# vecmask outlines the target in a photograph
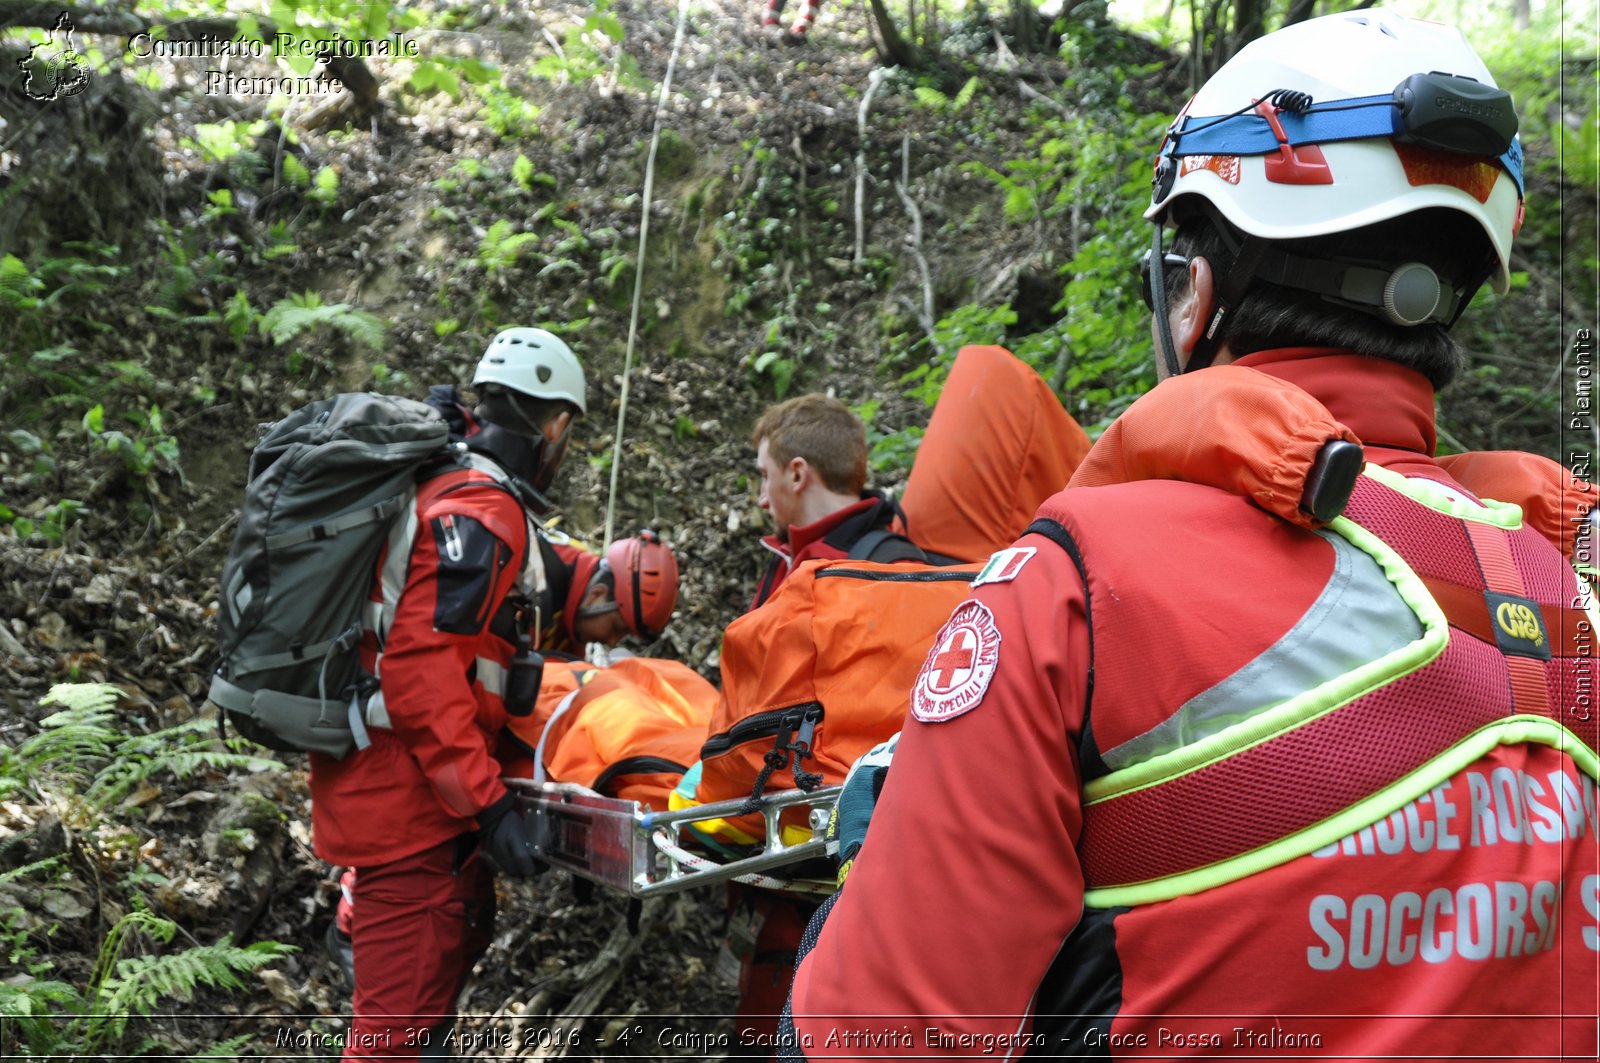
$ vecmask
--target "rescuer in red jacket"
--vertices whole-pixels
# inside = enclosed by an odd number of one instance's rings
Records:
[[[536,615],[542,618],[534,643],[545,660],[581,660],[591,642],[614,648],[629,635],[647,642],[659,636],[674,612],[679,588],[677,561],[670,547],[649,529],[611,544],[602,558],[560,536],[535,529],[547,586],[545,591],[535,597]],[[339,876],[340,896],[325,936],[326,950],[350,983],[354,984],[353,935],[357,872],[350,866]],[[506,775],[527,775],[522,763],[526,750],[501,742],[495,753]],[[435,388],[431,400],[454,395],[454,388]],[[465,438],[469,429],[464,422],[457,434]]]
[[[906,534],[905,517],[897,504],[879,491],[865,489],[867,462],[866,432],[859,418],[841,401],[822,394],[808,394],[771,406],[758,421],[752,433],[760,484],[759,505],[772,516],[776,532],[763,538],[761,544],[774,555],[761,580],[751,608],[758,607],[774,594],[793,569],[805,561],[845,558],[863,537],[882,530],[901,542]]]
[[[1162,377],[1232,363],[1303,387],[1363,440],[1367,465],[1342,516],[1320,532],[1291,526],[1236,495],[1170,480],[1068,489],[1045,504],[1027,534],[993,558],[929,650],[891,768],[864,764],[855,797],[876,805],[862,846],[860,801],[851,801],[838,839],[849,877],[812,925],[793,989],[787,1058],[1297,1056],[1301,1058],[1595,1058],[1600,977],[1600,854],[1595,835],[1594,615],[1568,561],[1512,507],[1474,496],[1435,463],[1434,395],[1463,363],[1448,328],[1484,281],[1506,290],[1510,244],[1522,217],[1521,159],[1510,101],[1456,30],[1366,9],[1297,24],[1248,45],[1204,86],[1169,130],[1157,160],[1146,276]]]
[[[897,504],[878,490],[866,490],[867,448],[864,424],[843,402],[822,394],[805,394],[767,408],[751,433],[760,481],[759,504],[774,521],[775,531],[761,540],[773,556],[758,586],[751,608],[758,608],[775,593],[795,567],[807,561],[845,558],[870,534],[880,544],[870,559],[895,560],[909,547],[904,516]],[[795,953],[808,918],[816,908],[816,900],[736,885],[730,886],[731,922],[742,939],[737,1024],[770,1042],[793,975]]]
[[[515,681],[513,658],[548,582],[532,540],[532,514],[542,512],[576,420],[587,408],[582,367],[564,341],[541,329],[513,328],[494,336],[473,377],[478,398],[463,464],[421,482],[410,518],[399,521],[378,564],[363,652],[365,666],[381,683],[367,712],[371,743],[340,760],[311,755],[314,847],[324,860],[355,868],[353,1021],[343,1053],[346,1059],[454,1057],[448,1040],[457,996],[474,963],[489,943],[494,917],[493,870],[524,877],[539,871],[533,840],[503,783],[491,749],[506,720],[508,683]]]

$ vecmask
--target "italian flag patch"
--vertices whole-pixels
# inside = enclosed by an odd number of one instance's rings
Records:
[[[1029,560],[1037,553],[1037,547],[1011,547],[992,554],[985,566],[974,579],[971,585],[975,587],[986,584],[1007,582],[1015,579]]]

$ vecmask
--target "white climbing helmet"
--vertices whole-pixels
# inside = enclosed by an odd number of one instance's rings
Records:
[[[1445,208],[1470,216],[1485,232],[1496,260],[1487,277],[1501,293],[1509,284],[1509,248],[1523,218],[1522,159],[1512,104],[1458,29],[1377,10],[1358,10],[1301,22],[1249,43],[1200,89],[1168,132],[1157,161],[1152,203],[1144,217],[1162,223],[1174,202],[1186,196],[1202,197],[1242,232],[1271,241],[1345,232],[1428,208]]]
[[[501,331],[491,341],[476,368],[472,383],[474,387],[486,383],[498,384],[519,393],[543,399],[561,399],[573,403],[582,414],[586,414],[586,380],[579,361],[565,342],[550,332],[538,328],[516,327]]]

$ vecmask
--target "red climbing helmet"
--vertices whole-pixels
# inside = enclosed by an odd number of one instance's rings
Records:
[[[637,536],[615,542],[606,551],[605,561],[612,575],[614,597],[628,630],[636,636],[645,639],[654,639],[670,620],[675,608],[678,592],[678,567],[674,554],[655,532],[642,529]]]

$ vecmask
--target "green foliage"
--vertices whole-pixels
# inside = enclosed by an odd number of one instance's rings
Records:
[[[542,57],[533,64],[531,72],[535,77],[554,81],[579,84],[593,80],[601,80],[640,92],[648,92],[652,86],[640,73],[636,60],[622,48],[625,32],[622,21],[610,12],[611,0],[596,0],[594,12],[581,24],[566,31],[561,46],[555,54]]]
[[[308,194],[307,198],[324,205],[331,205],[337,200],[340,182],[337,171],[332,166],[323,166],[317,172],[313,182],[314,186]]]
[[[353,340],[374,351],[382,350],[386,325],[377,316],[344,303],[325,304],[317,293],[309,291],[276,302],[260,319],[259,326],[262,333],[270,337],[274,345],[283,346],[307,331],[326,326],[344,333]]]
[[[256,326],[260,316],[254,309],[245,291],[241,288],[226,303],[223,314],[223,320],[231,337],[236,345],[242,344],[252,328]]]
[[[774,396],[781,401],[786,395],[793,380],[797,366],[794,359],[785,357],[778,352],[769,350],[759,354],[752,362],[752,370],[755,374],[768,376],[772,380]]]
[[[298,950],[273,940],[259,942],[240,948],[227,937],[214,944],[192,946],[167,953],[126,956],[123,952],[136,941],[149,945],[171,944],[178,925],[143,909],[122,915],[105,936],[93,974],[83,989],[60,981],[29,978],[0,982],[0,1020],[6,1021],[16,1048],[30,1057],[94,1056],[136,1046],[129,1044],[130,1020],[149,1016],[163,1000],[188,1000],[199,987],[236,991],[245,985],[240,977]],[[0,915],[0,924],[12,933],[13,955],[40,969],[49,969],[25,940],[18,943],[13,920]],[[156,1047],[161,1043],[145,1041],[143,1047]]]
[[[510,220],[501,219],[490,226],[480,241],[477,258],[487,273],[491,275],[514,266],[526,247],[539,239],[536,233],[514,232]]]
[[[131,481],[144,483],[157,471],[181,474],[179,447],[176,439],[166,431],[164,419],[159,406],[152,404],[147,411],[132,411],[125,416],[136,427],[132,433],[106,428],[104,406],[97,404],[84,415],[83,424],[92,437],[95,448],[120,459]]]
[[[1129,64],[1123,39],[1092,17],[1073,14],[1062,51],[1075,57],[1073,77],[1053,105],[1034,106],[1027,117],[1032,131],[1026,153],[987,162],[981,154],[960,164],[965,172],[987,179],[1001,197],[1003,217],[1014,228],[1015,258],[1034,272],[1053,271],[1063,284],[1052,322],[1041,325],[1036,316],[1025,329],[1012,305],[972,303],[953,307],[935,324],[932,336],[892,338],[889,365],[915,363],[900,379],[907,394],[931,405],[941,392],[956,350],[967,344],[1002,344],[1039,371],[1079,420],[1089,425],[1106,422],[1147,387],[1151,379],[1151,344],[1132,266],[1149,235],[1141,210],[1148,201],[1148,163],[1168,116],[1138,105],[1131,95],[1156,69]],[[917,440],[909,434],[887,433],[874,442],[874,467],[890,471],[909,459]],[[963,93],[949,100],[923,86],[912,90],[922,105],[953,114],[959,104],[981,110],[972,121],[981,127],[986,100]]]
[[[311,174],[307,167],[297,158],[292,154],[283,154],[281,161],[281,171],[284,179],[292,188],[303,189],[308,188],[311,182]]]
[[[877,423],[877,414],[881,406],[879,400],[870,400],[852,408],[865,425],[868,448],[868,463],[871,475],[876,480],[903,477],[910,472],[916,454],[924,435],[924,428],[915,425],[896,430],[885,430]]]
[[[0,744],[0,798],[20,797],[55,809],[96,865],[97,893],[126,889],[131,909],[115,920],[100,941],[95,966],[81,986],[48,976],[55,966],[47,940],[28,928],[21,908],[0,909],[0,946],[9,976],[0,982],[0,1018],[9,1048],[23,1058],[116,1055],[158,1047],[160,1042],[134,1036],[133,1023],[167,1000],[188,1000],[201,986],[230,991],[244,986],[241,977],[295,950],[270,940],[238,948],[229,939],[171,949],[177,926],[149,910],[138,887],[149,878],[129,873],[121,883],[109,877],[94,845],[131,833],[111,818],[133,788],[161,773],[184,778],[202,770],[253,771],[280,766],[278,762],[219,747],[210,722],[199,720],[147,734],[129,733],[131,721],[117,716],[116,707],[121,691],[107,684],[56,685],[41,703],[61,708],[41,722],[41,730],[13,748]],[[0,872],[0,885],[27,881],[49,890],[72,887],[74,876],[65,855]]]
[[[942,115],[954,116],[965,110],[972,101],[980,84],[980,79],[973,75],[952,98],[937,88],[929,85],[918,85],[913,90],[914,97],[920,105]]]
[[[480,113],[485,126],[501,140],[523,140],[538,134],[537,121],[542,109],[515,93],[509,91],[502,85],[492,85],[480,88]]]
[[[213,191],[208,194],[209,205],[203,213],[200,220],[204,223],[210,223],[238,214],[231,189],[222,188]]]
[[[198,719],[147,734],[131,734],[113,709],[123,692],[110,684],[57,684],[39,704],[61,706],[61,710],[41,721],[40,730],[13,749],[0,746],[0,799],[19,793],[68,811],[72,822],[87,824],[146,781],[163,775],[183,779],[204,771],[259,771],[280,767],[279,762],[252,754],[240,739],[220,749],[212,722]]]
[[[36,533],[49,545],[60,544],[65,538],[68,527],[78,519],[84,505],[76,499],[63,498],[44,509],[38,519],[26,517],[17,514],[4,504],[0,504],[0,524],[10,524],[19,541],[26,542]]]
[[[395,370],[384,364],[378,363],[372,366],[372,373],[375,384],[380,388],[408,388],[412,383],[410,375],[401,370]]]
[[[205,161],[213,163],[226,163],[243,153],[250,152],[255,136],[265,127],[257,128],[253,123],[228,120],[220,123],[200,123],[195,126],[195,135],[182,140],[181,146],[198,151]]]

